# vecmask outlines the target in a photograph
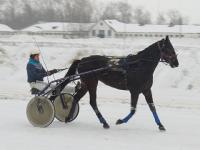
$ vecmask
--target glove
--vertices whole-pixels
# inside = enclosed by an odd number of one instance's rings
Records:
[[[57,69],[52,69],[54,70],[51,70],[47,72],[48,76],[49,76],[58,72]]]

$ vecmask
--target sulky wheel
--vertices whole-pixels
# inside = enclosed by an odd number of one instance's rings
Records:
[[[55,116],[59,121],[64,122],[65,122],[65,118],[68,117],[69,114],[72,106],[73,99],[74,99],[72,95],[70,94],[65,93],[63,94],[62,94],[56,98],[54,102],[55,112]],[[73,118],[70,118],[69,122],[73,121],[78,115],[79,111],[79,104],[77,103],[75,107],[74,113],[72,117]]]
[[[54,107],[52,103],[48,98],[40,96],[35,96],[37,97],[32,98],[28,104],[27,107],[26,111],[27,117],[29,121],[33,126],[38,127],[46,127],[50,125],[53,121],[54,120],[55,112]]]

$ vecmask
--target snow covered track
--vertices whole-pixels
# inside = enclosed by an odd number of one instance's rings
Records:
[[[37,149],[44,150],[56,150],[54,149],[64,150],[68,149],[73,150],[84,149],[91,150],[98,149],[96,150],[111,149],[119,150],[126,149],[126,150],[133,149],[143,149],[156,150],[160,149],[169,150],[175,150],[179,149],[184,150],[199,150],[199,140],[200,132],[199,128],[200,124],[200,111],[198,110],[179,109],[171,108],[164,108],[158,107],[158,111],[163,122],[168,130],[164,133],[159,131],[154,123],[153,118],[147,106],[139,106],[136,115],[132,118],[128,124],[117,126],[115,124],[116,119],[127,113],[128,104],[120,104],[116,102],[112,103],[108,102],[106,103],[100,103],[100,109],[112,127],[108,130],[104,130],[98,122],[89,105],[81,105],[81,111],[77,119],[73,122],[68,124],[62,123],[56,120],[47,128],[36,128],[31,126],[27,120],[25,113],[27,102],[23,101],[0,101],[0,119],[1,117],[0,129],[1,134],[0,141],[1,139],[0,149],[9,150],[15,149],[26,150],[33,150]]]

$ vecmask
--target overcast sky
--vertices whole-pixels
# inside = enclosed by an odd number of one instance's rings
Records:
[[[112,2],[120,1],[129,2],[134,7],[140,5],[138,6],[143,6],[151,12],[153,16],[155,16],[160,12],[166,12],[171,9],[176,9],[180,11],[183,15],[188,17],[189,18],[189,22],[194,24],[196,23],[200,24],[200,0],[97,0],[103,2],[108,1],[106,2],[114,1]]]

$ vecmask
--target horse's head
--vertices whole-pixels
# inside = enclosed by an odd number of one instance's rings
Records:
[[[161,55],[161,61],[168,63],[172,68],[177,67],[178,67],[179,63],[177,57],[177,55],[170,41],[168,36],[166,36],[166,38],[158,42],[158,47],[160,51]]]

